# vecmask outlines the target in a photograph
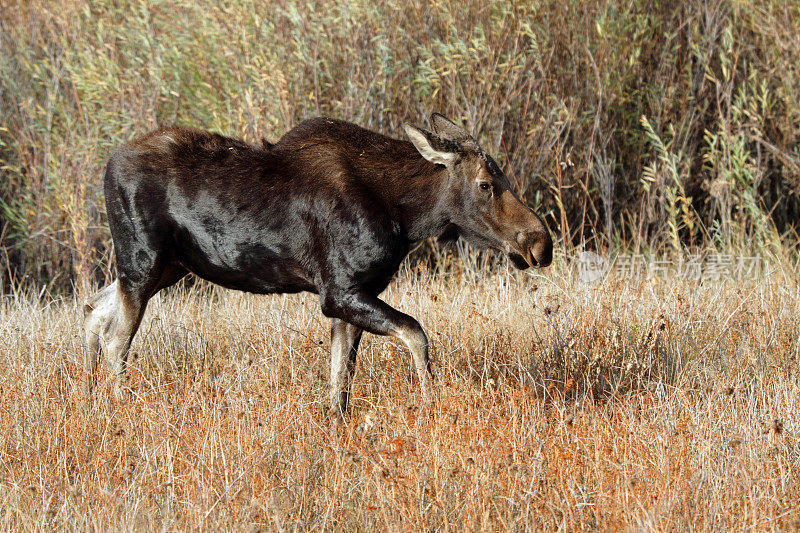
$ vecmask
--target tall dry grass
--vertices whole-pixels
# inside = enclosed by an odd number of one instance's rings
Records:
[[[422,266],[405,270],[384,296],[390,303],[419,318],[431,338],[438,386],[438,404],[427,413],[420,411],[420,396],[407,353],[393,340],[366,335],[359,357],[350,414],[344,426],[332,431],[323,413],[327,395],[329,326],[312,295],[257,297],[197,284],[172,290],[154,299],[134,344],[129,400],[117,403],[102,386],[86,404],[79,395],[84,349],[79,328],[80,306],[71,298],[44,304],[23,295],[6,298],[0,307],[0,527],[11,529],[352,529],[395,530],[464,529],[626,529],[785,530],[800,527],[800,374],[800,288],[793,272],[769,266],[766,277],[740,283],[609,279],[587,286],[562,266],[547,274],[465,272],[445,275]]]

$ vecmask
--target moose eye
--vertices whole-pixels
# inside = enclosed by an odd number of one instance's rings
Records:
[[[479,186],[482,191],[486,191],[490,190],[491,186],[490,184],[486,182],[482,182]]]

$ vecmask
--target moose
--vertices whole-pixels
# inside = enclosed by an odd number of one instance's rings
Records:
[[[178,127],[161,128],[125,144],[112,154],[105,170],[104,187],[108,219],[116,258],[117,280],[90,298],[85,305],[86,356],[84,390],[91,394],[101,352],[115,375],[117,393],[126,374],[127,352],[151,297],[190,273],[223,287],[260,294],[308,291],[318,295],[322,313],[331,319],[330,413],[335,417],[344,417],[362,331],[399,338],[411,353],[425,403],[431,399],[431,374],[426,333],[417,321],[379,299],[414,242],[453,232],[477,247],[504,252],[517,268],[545,267],[551,263],[553,242],[542,219],[522,202],[499,167],[468,132],[439,113],[431,115],[431,131],[407,123],[403,126],[410,141],[391,138],[341,120],[323,117],[306,120],[287,132],[276,144],[253,145],[214,133]]]

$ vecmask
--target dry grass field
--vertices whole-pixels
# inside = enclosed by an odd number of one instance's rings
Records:
[[[446,0],[199,0],[0,0],[0,529],[5,530],[489,530],[800,530],[800,97],[800,2],[780,0],[582,1]],[[438,261],[431,242],[415,256],[428,266],[405,267],[384,298],[423,323],[432,345],[439,401],[424,410],[407,351],[394,340],[367,335],[361,345],[350,417],[333,430],[324,414],[328,388],[328,325],[313,295],[252,296],[189,282],[153,300],[135,342],[126,402],[113,400],[107,383],[86,400],[80,395],[85,351],[80,324],[88,287],[111,275],[114,260],[101,180],[111,150],[147,131],[176,123],[243,138],[274,140],[305,118],[329,114],[399,138],[404,122],[422,123],[435,110],[463,123],[508,174],[519,194],[546,219],[561,255],[546,272],[522,273],[490,268],[476,259]],[[764,276],[743,280],[629,279],[615,275],[594,284],[582,283],[567,257],[583,248],[682,254],[696,250],[769,255]]]
[[[764,278],[740,283],[608,279],[590,286],[577,280],[562,258],[550,272],[441,273],[407,268],[385,294],[385,299],[420,319],[434,348],[438,401],[431,409],[420,409],[420,396],[407,353],[395,341],[370,335],[362,342],[348,423],[332,430],[326,418],[329,328],[313,295],[253,296],[197,284],[177,288],[154,299],[132,349],[134,359],[128,400],[118,403],[102,385],[87,402],[81,396],[83,348],[77,299],[42,302],[23,295],[6,295],[0,313],[0,529],[88,529],[159,530],[192,529],[536,530],[793,529],[800,527],[800,316],[800,288],[791,267],[768,267]]]

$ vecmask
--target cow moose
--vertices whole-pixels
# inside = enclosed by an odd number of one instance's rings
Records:
[[[412,243],[453,231],[474,245],[504,252],[517,268],[546,267],[552,260],[552,241],[544,222],[514,194],[504,173],[468,132],[440,114],[431,116],[432,132],[407,123],[403,126],[410,142],[391,138],[343,121],[322,117],[301,122],[275,144],[253,145],[214,133],[176,127],[153,131],[115,150],[107,165],[103,184],[116,261],[117,280],[90,298],[85,306],[85,331],[88,348],[84,392],[91,393],[101,352],[116,375],[117,392],[126,372],[127,352],[151,297],[190,273],[223,287],[262,294],[307,291],[318,294],[323,315],[332,318],[330,408],[334,417],[344,416],[359,343],[363,331],[399,338],[410,350],[425,400],[430,401],[431,381],[427,336],[418,322],[378,298],[398,270]]]

